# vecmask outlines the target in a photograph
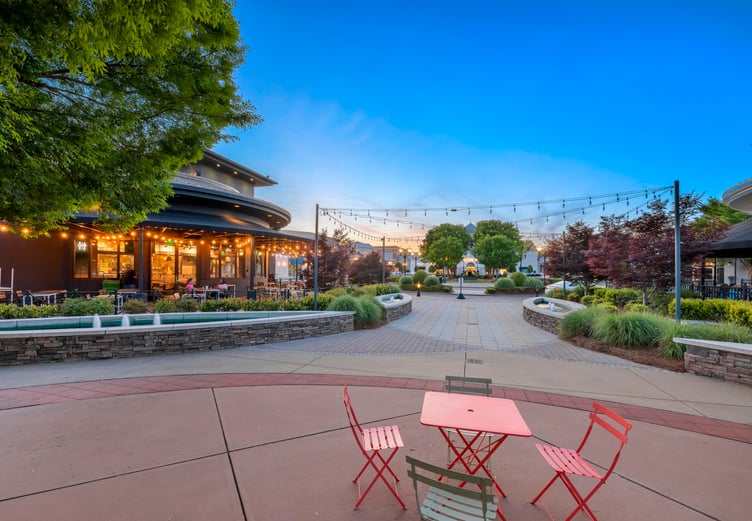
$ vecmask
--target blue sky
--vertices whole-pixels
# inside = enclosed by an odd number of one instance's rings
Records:
[[[239,1],[235,10],[249,54],[236,77],[242,92],[255,106],[265,122],[239,134],[236,142],[218,145],[214,150],[277,180],[278,186],[258,190],[256,195],[291,211],[293,222],[287,229],[313,231],[316,203],[323,208],[406,209],[399,224],[381,219],[341,216],[340,221],[368,235],[396,238],[420,236],[422,228],[443,222],[464,224],[490,218],[518,222],[523,233],[552,233],[580,217],[595,223],[603,212],[588,209],[583,218],[571,201],[558,218],[554,213],[562,204],[508,207],[515,203],[555,200],[659,188],[679,180],[682,192],[695,191],[719,199],[724,190],[752,175],[752,1],[563,2],[559,1],[375,2]],[[320,226],[333,230],[338,223],[322,216]],[[613,203],[604,213],[620,213],[626,209]],[[457,208],[457,212],[420,210]]]

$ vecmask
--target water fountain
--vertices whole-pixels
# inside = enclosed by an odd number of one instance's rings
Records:
[[[92,327],[92,328],[96,329],[100,329],[102,327],[101,320],[100,316],[98,314],[94,314],[93,318]]]
[[[128,315],[127,314],[123,314],[122,318],[121,327],[130,327],[130,320]]]
[[[153,319],[153,325],[161,325],[161,318],[159,314],[157,313],[155,313]]]

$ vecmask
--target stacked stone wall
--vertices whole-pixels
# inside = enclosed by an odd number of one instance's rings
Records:
[[[106,329],[101,332],[65,333],[54,335],[27,335],[5,336],[0,339],[0,365],[16,365],[46,362],[119,358],[217,350],[280,342],[353,331],[353,314],[326,315],[287,320],[268,320],[248,321],[241,324],[230,323],[212,326],[207,325],[164,328],[135,327],[125,333],[119,328]]]
[[[752,349],[747,353],[725,350],[721,348],[715,348],[686,344],[686,351],[684,357],[686,371],[694,374],[718,378],[748,385],[752,385]]]

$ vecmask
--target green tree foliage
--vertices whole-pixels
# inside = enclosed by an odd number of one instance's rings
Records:
[[[453,267],[462,260],[462,257],[469,248],[472,240],[471,236],[463,226],[444,223],[429,230],[420,246],[420,254],[421,258],[435,265],[445,267]]]
[[[379,283],[382,279],[383,269],[383,265],[381,257],[376,251],[372,251],[367,255],[353,262],[350,267],[348,272],[350,282],[361,285]]]
[[[516,265],[524,252],[525,243],[520,237],[518,229],[514,224],[497,220],[478,221],[473,238],[474,242],[473,253],[486,268],[486,271],[491,273],[503,268],[511,271]]]
[[[93,213],[110,230],[125,230],[145,219],[148,213],[163,209],[171,193],[170,181],[181,166],[199,159],[204,150],[229,137],[222,133],[226,127],[246,128],[260,121],[251,104],[238,95],[232,74],[242,62],[245,51],[239,40],[239,29],[229,0],[144,0],[139,2],[54,0],[15,0],[0,11],[0,171],[0,219],[9,221],[14,231],[29,226],[33,237],[61,227],[74,213]]]
[[[706,204],[702,205],[700,209],[701,215],[694,221],[694,225],[700,229],[715,228],[719,226],[728,226],[736,224],[749,218],[748,214],[744,212],[735,210],[714,198],[710,198]]]
[[[503,268],[510,270],[516,265],[519,259],[519,250],[521,241],[515,239],[504,235],[495,235],[493,236],[485,236],[476,242],[474,247],[473,252],[478,259],[486,268],[487,272],[492,273]]]

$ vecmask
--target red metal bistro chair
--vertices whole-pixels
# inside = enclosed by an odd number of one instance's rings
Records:
[[[356,511],[379,478],[394,496],[402,507],[406,510],[406,506],[400,497],[396,488],[396,483],[399,479],[390,467],[390,463],[399,449],[404,445],[397,425],[375,427],[363,429],[358,421],[352,405],[347,386],[343,390],[343,399],[351,430],[358,446],[366,461],[361,469],[353,480],[358,486],[359,497],[354,507]],[[374,476],[362,493],[360,479],[369,467],[376,471]],[[385,475],[385,471],[392,475],[395,485],[391,484]]]
[[[593,411],[589,413],[590,422],[585,434],[577,449],[569,449],[540,444],[536,444],[536,448],[551,467],[555,470],[556,474],[530,503],[535,504],[558,478],[560,479],[577,503],[577,506],[565,520],[570,521],[580,509],[587,514],[592,521],[598,521],[587,503],[591,499],[598,489],[604,485],[616,466],[623,448],[627,441],[631,425],[628,421],[599,403],[593,402]],[[616,450],[610,463],[604,473],[598,472],[581,454],[595,428],[599,427],[616,440]],[[580,476],[597,480],[595,486],[584,496],[579,492],[570,478],[570,476]]]

